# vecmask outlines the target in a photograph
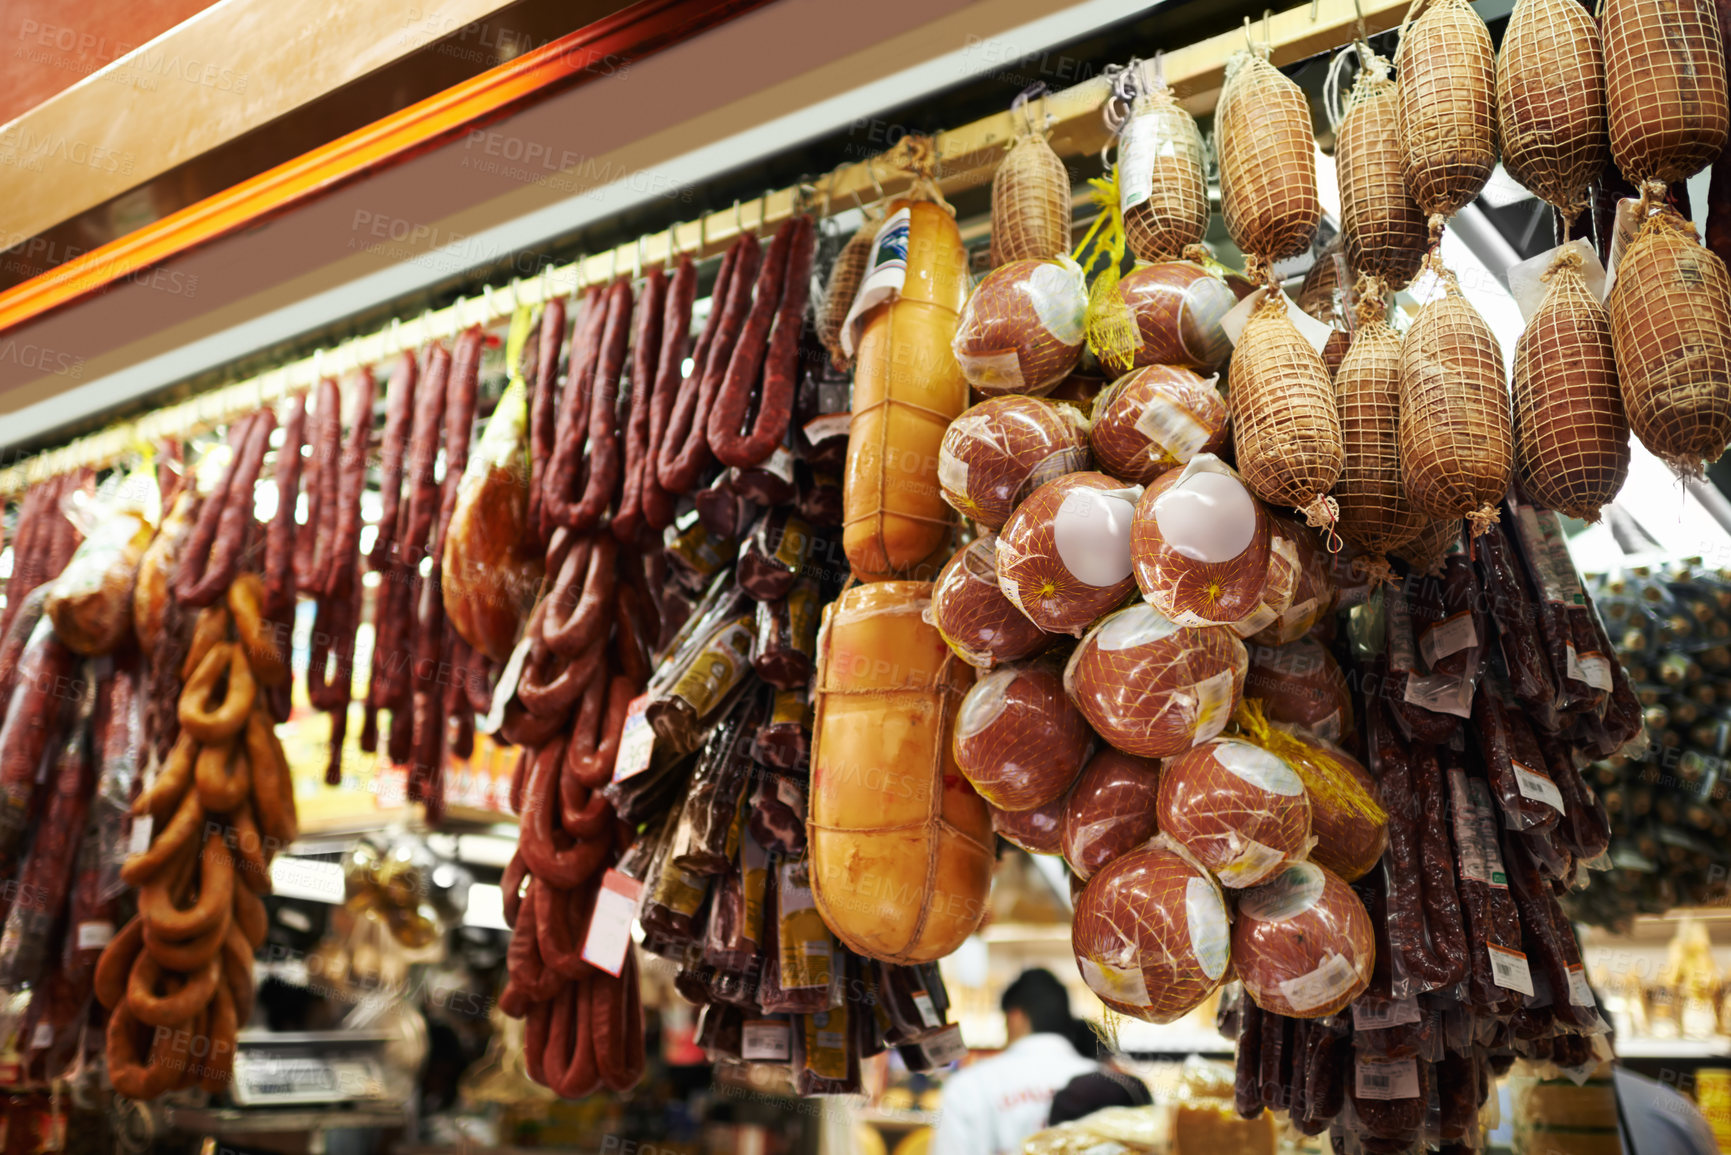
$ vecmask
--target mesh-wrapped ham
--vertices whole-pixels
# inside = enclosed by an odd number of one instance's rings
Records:
[[[1096,472],[1078,472],[1047,482],[1028,497],[1005,524],[997,546],[998,577],[1002,591],[1034,624],[1047,632],[1080,635],[1103,615],[1122,603],[1135,589],[1130,556],[1130,529],[1135,506],[1142,490]]]
[[[1032,623],[1003,593],[997,581],[996,537],[988,535],[963,546],[947,563],[935,583],[927,617],[955,653],[971,666],[988,669],[1002,662],[1017,661],[1045,651],[1060,639]]]
[[[1159,763],[1108,748],[1099,749],[1089,760],[1064,801],[1061,820],[1061,848],[1072,873],[1085,880],[1113,860],[1144,844],[1157,833],[1156,799],[1159,786]]]
[[[1270,725],[1258,701],[1247,697],[1236,716],[1239,737],[1278,754],[1302,778],[1311,806],[1311,830],[1316,841],[1309,857],[1352,883],[1376,867],[1387,844],[1387,813],[1376,799],[1376,786],[1364,766],[1344,750],[1303,731]]]
[[[1003,810],[989,804],[994,831],[1008,841],[1029,853],[1059,856],[1063,851],[1062,839],[1066,809],[1065,799],[1061,798],[1044,806],[1018,811]]]
[[[1013,811],[1033,809],[1061,799],[1082,768],[1093,734],[1072,703],[1066,698],[1060,674],[1051,665],[1035,662],[998,668],[978,680],[962,701],[955,725],[954,758],[962,774],[993,807]]]
[[[993,271],[981,281],[963,309],[951,348],[968,381],[982,394],[1043,394],[1059,384],[1078,363],[1084,342],[1084,321],[1089,295],[1080,267],[1066,257],[1055,260],[1015,260]]]
[[[1115,859],[1092,877],[1076,900],[1072,924],[1072,944],[1080,973],[1090,988],[1113,1011],[1154,1023],[1171,1022],[1190,1012],[1221,984],[1230,962],[1230,931],[1224,897],[1212,878],[1172,850],[1153,844]]]
[[[1236,974],[1257,1006],[1266,1012],[1300,1018],[1320,1018],[1339,1012],[1368,987],[1375,961],[1375,936],[1371,920],[1361,901],[1337,875],[1313,862],[1293,863],[1275,879],[1240,896],[1231,937],[1231,952]]]
[[[1098,469],[1131,484],[1148,484],[1171,468],[1184,465],[1200,454],[1220,454],[1229,440],[1227,406],[1217,387],[1217,377],[1205,377],[1183,366],[1156,365],[1135,369],[1119,378],[1096,400],[1088,437]]]
[[[1296,556],[1295,583],[1288,604],[1278,612],[1275,621],[1253,636],[1255,641],[1265,645],[1283,645],[1304,636],[1334,609],[1339,598],[1328,555],[1321,546],[1316,533],[1295,520],[1271,514],[1271,533],[1274,538],[1283,538],[1292,543]]]
[[[949,424],[940,446],[937,473],[944,500],[964,515],[992,531],[1000,530],[1018,504],[1036,488],[1060,476],[1087,468],[1089,454],[1087,422],[1078,408],[1021,395],[991,398],[966,410]]]
[[[1208,373],[1217,373],[1231,355],[1232,347],[1221,322],[1238,303],[1238,296],[1222,277],[1193,260],[1164,261],[1136,268],[1119,280],[1118,292],[1135,319],[1141,343],[1126,364],[1111,363],[1108,368],[1117,374],[1148,365],[1177,365]]]
[[[1261,602],[1270,577],[1270,533],[1267,513],[1236,474],[1213,454],[1201,454],[1185,466],[1173,468],[1149,485],[1137,505],[1131,531],[1131,553],[1136,581],[1144,597],[1167,618],[1180,625],[1215,625],[1239,621],[1253,613]]]
[[[1215,739],[1168,760],[1161,770],[1156,812],[1161,832],[1181,845],[1229,888],[1255,887],[1275,875],[1283,866],[1304,856],[1311,842],[1311,811],[1302,780],[1286,762],[1266,749],[1235,739]]]
[[[1267,581],[1260,601],[1249,615],[1229,624],[1230,630],[1240,638],[1249,638],[1277,626],[1292,610],[1301,578],[1302,564],[1297,540],[1291,529],[1293,523],[1285,519],[1271,518],[1269,566]]]
[[[1266,716],[1272,722],[1298,726],[1329,742],[1338,743],[1355,732],[1351,695],[1341,668],[1327,649],[1311,638],[1302,638],[1279,646],[1252,644],[1248,647],[1250,660],[1244,691],[1246,699],[1261,700]]]
[[[1220,734],[1241,696],[1248,659],[1243,643],[1224,627],[1179,627],[1148,605],[1136,603],[1108,617],[1087,634],[1072,655],[1065,672],[1066,691],[1100,736],[1122,752],[1156,758],[1177,754]]]

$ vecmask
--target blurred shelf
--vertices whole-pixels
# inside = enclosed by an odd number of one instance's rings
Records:
[[[936,1127],[939,1116],[937,1112],[918,1110],[900,1110],[873,1108],[861,1108],[854,1113],[854,1117],[857,1121],[880,1127],[911,1129],[924,1126]]]
[[[315,1107],[233,1109],[167,1107],[164,1111],[165,1123],[176,1131],[212,1137],[327,1131],[341,1129],[385,1129],[405,1126],[410,1120],[406,1109],[400,1106],[328,1104]]]
[[[1687,1039],[1620,1038],[1615,1042],[1615,1052],[1618,1058],[1691,1059],[1731,1058],[1731,1038],[1718,1038],[1702,1040]]]

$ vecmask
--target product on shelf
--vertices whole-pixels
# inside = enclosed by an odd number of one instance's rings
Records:
[[[1587,206],[1590,186],[1599,178],[1609,157],[1606,123],[1604,51],[1599,29],[1590,12],[1561,0],[1527,0],[1511,12],[1497,59],[1496,109],[1502,162],[1512,177],[1559,211],[1565,222],[1573,222]]]
[[[1215,136],[1219,159],[1222,212],[1228,232],[1241,250],[1265,262],[1296,255],[1308,249],[1322,218],[1317,192],[1314,139],[1309,104],[1302,90],[1261,55],[1239,51],[1229,58],[1216,114]]]
[[[1137,96],[1123,125],[1119,128],[1117,179],[1128,248],[1139,260],[1153,262],[1180,258],[1190,246],[1201,244],[1211,215],[1206,174],[1206,154],[1202,136],[1194,118],[1178,101],[1172,90],[1156,79],[1154,88]]]
[[[1280,757],[1261,747],[1232,739],[1214,739],[1166,760],[1161,767],[1155,817],[1161,833],[1183,847],[1224,886],[1237,889],[1256,886],[1278,875],[1287,864],[1303,857],[1312,845],[1310,804],[1302,779]]]
[[[1371,54],[1355,79],[1336,132],[1335,159],[1339,188],[1341,228],[1347,259],[1353,270],[1395,289],[1403,288],[1417,274],[1427,247],[1426,218],[1408,191],[1404,173],[1405,155],[1399,128],[1401,96],[1388,59]]]
[[[1726,143],[1728,128],[1726,58],[1715,10],[1707,0],[1689,0],[1664,14],[1629,0],[1616,0],[1606,5],[1602,17],[1606,94],[1611,153],[1619,169],[1633,185],[1652,180],[1668,182],[1684,180],[1715,160]]]
[[[928,618],[956,655],[971,666],[988,669],[998,664],[1030,658],[1051,648],[1061,637],[1037,627],[1002,591],[997,572],[997,538],[989,536],[977,538],[957,551],[940,572],[933,589]]]
[[[1006,597],[1039,628],[1047,632],[1080,636],[1090,625],[1123,602],[1134,591],[1130,544],[1134,507],[1142,491],[1098,472],[1075,472],[1044,483],[1017,507],[999,536],[996,549],[999,586]]]
[[[1271,577],[1269,521],[1262,505],[1251,495],[1241,478],[1215,456],[1203,453],[1184,466],[1171,468],[1148,486],[1137,503],[1130,533],[1132,560],[1137,585],[1146,600],[1174,623],[1195,626],[1230,624],[1250,617],[1260,606]]]
[[[1497,163],[1495,56],[1488,27],[1466,0],[1440,0],[1427,6],[1402,32],[1395,62],[1400,91],[1399,137],[1404,146],[1406,183],[1419,207],[1431,218],[1432,241],[1440,234],[1441,219],[1453,214],[1477,196]]]
[[[1207,378],[1183,366],[1149,365],[1126,373],[1097,396],[1088,430],[1088,443],[1101,470],[1132,484],[1147,485],[1172,468],[1186,464],[1203,453],[1219,455],[1230,441],[1226,405],[1217,387],[1218,377]]]
[[[1088,467],[1089,425],[1078,408],[1029,397],[993,397],[972,406],[950,422],[940,445],[937,474],[945,502],[986,530],[999,531],[1024,499],[1047,481]]]
[[[1089,297],[1081,268],[1066,256],[1053,260],[1017,260],[997,266],[974,289],[960,315],[951,349],[973,389],[983,394],[1046,394],[1069,375],[1080,357],[1084,341],[1083,325]]]

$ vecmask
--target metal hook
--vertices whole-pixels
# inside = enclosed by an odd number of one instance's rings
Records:
[[[744,232],[741,214],[741,205],[739,200],[735,199],[733,203],[733,208],[735,220],[735,229],[736,235]]]
[[[677,232],[681,222],[675,221],[669,225],[667,232],[667,249],[664,259],[664,269],[672,268],[675,263],[678,242]]]
[[[1353,0],[1358,38],[1367,59],[1370,52],[1368,41],[1368,32],[1360,0]]]
[[[766,189],[760,196],[759,216],[756,228],[760,236],[767,226],[768,219],[767,214],[770,191]]]

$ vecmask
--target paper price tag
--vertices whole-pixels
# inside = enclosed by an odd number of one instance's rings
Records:
[[[788,1061],[791,1056],[790,1033],[789,1025],[785,1020],[771,1019],[747,1020],[742,1027],[742,1058],[748,1061]]]
[[[515,693],[534,640],[527,632],[511,653],[497,683],[489,710],[484,716],[477,716],[474,727],[481,733],[494,734],[502,723],[507,706]]]
[[[934,1067],[948,1065],[965,1057],[968,1049],[962,1038],[959,1026],[952,1024],[941,1029],[922,1039],[923,1050]]]
[[[922,990],[914,992],[913,999],[919,1012],[922,1021],[926,1026],[935,1028],[943,1025],[942,1019],[937,1015],[933,1001],[927,992]]]
[[[651,764],[654,747],[654,731],[645,714],[651,696],[646,692],[631,701],[627,708],[627,714],[622,730],[612,778],[612,782],[621,782],[646,770]]]
[[[53,1043],[53,1030],[50,1024],[46,1022],[38,1022],[32,1033],[30,1045],[30,1049],[45,1049]]]
[[[111,941],[114,931],[114,923],[107,921],[93,921],[78,924],[76,932],[76,942],[78,950],[91,950],[104,948]]]
[[[1427,666],[1434,668],[1441,659],[1479,644],[1471,612],[1462,611],[1427,629],[1419,638],[1419,647]]]
[[[1384,1101],[1416,1098],[1420,1094],[1416,1058],[1407,1059],[1389,1062],[1359,1061],[1355,1072],[1357,1096],[1362,1099]]]
[[[1495,985],[1517,991],[1529,997],[1534,996],[1534,986],[1527,958],[1524,953],[1492,944],[1487,944]]]
[[[822,414],[806,422],[803,428],[807,441],[814,447],[829,439],[847,437],[851,428],[852,412]]]
[[[273,892],[278,896],[338,905],[346,900],[346,881],[341,863],[283,856],[271,862],[270,875]]]
[[[1356,1030],[1368,1030],[1385,1029],[1420,1022],[1421,1012],[1416,998],[1389,1000],[1362,998],[1352,1005],[1353,1024]]]
[[[1583,965],[1576,964],[1568,967],[1569,981],[1569,1001],[1572,1006],[1592,1007],[1596,1005],[1596,1001],[1584,974]]]
[[[1542,803],[1555,809],[1559,814],[1565,812],[1565,803],[1559,789],[1550,777],[1534,770],[1518,762],[1514,762],[1513,766],[1519,791],[1526,798]]]
[[[584,960],[616,977],[622,972],[627,952],[631,944],[631,926],[637,915],[643,884],[611,868],[605,874],[596,897],[588,931],[581,954]]]
[[[145,814],[135,819],[131,829],[129,848],[129,853],[135,855],[144,853],[149,847],[153,831],[154,823],[153,815]]]
[[[1315,319],[1298,307],[1291,297],[1282,295],[1289,318],[1300,334],[1319,355],[1335,330],[1329,325]],[[1267,288],[1260,288],[1244,299],[1222,319],[1221,326],[1230,341],[1236,345],[1249,318],[1267,294]]]

